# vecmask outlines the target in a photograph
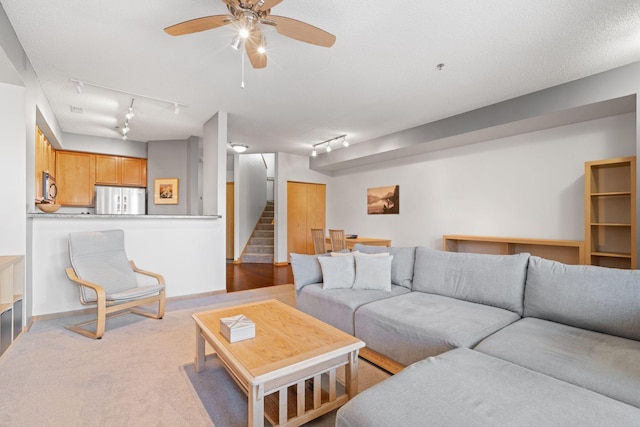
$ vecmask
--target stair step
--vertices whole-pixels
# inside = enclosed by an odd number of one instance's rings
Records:
[[[274,246],[274,238],[273,236],[269,237],[261,237],[255,236],[255,232],[253,236],[254,237],[251,237],[249,242],[250,246],[255,245]]]
[[[246,253],[251,254],[272,254],[273,256],[274,250],[274,246],[272,245],[253,245],[251,244],[246,246]]]
[[[273,239],[274,237],[274,233],[273,229],[267,230],[262,230],[256,229],[252,235],[252,238],[269,238]]]
[[[242,257],[242,262],[245,263],[273,263],[274,257],[272,254],[253,254],[245,253]]]
[[[268,230],[272,231],[274,227],[273,224],[269,223],[258,223],[256,226],[256,230],[266,231]]]
[[[259,223],[271,223],[273,219],[274,218],[265,217],[267,218],[263,217],[262,217],[259,219]]]
[[[275,213],[272,209],[272,211],[264,211],[262,215],[262,218],[273,218]]]

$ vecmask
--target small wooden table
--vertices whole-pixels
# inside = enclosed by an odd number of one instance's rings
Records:
[[[210,344],[230,375],[248,396],[248,426],[262,426],[265,418],[275,426],[298,426],[341,406],[357,394],[357,370],[358,352],[365,344],[358,339],[293,308],[277,300],[259,302],[192,314],[196,324],[196,350],[195,365],[197,373],[203,370],[205,359],[205,340]],[[219,318],[243,314],[256,324],[256,337],[230,344],[220,333]],[[345,390],[341,395],[337,388],[336,368],[345,365]],[[323,378],[329,382],[323,389]]]
[[[374,238],[368,237],[358,237],[351,239],[346,239],[346,244],[348,249],[352,250],[355,244],[359,243],[360,244],[375,246],[382,246],[391,247],[391,240],[389,239]],[[326,237],[327,248],[331,250],[331,242],[330,237]]]

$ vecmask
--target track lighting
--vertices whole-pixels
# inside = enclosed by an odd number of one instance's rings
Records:
[[[230,143],[231,148],[237,153],[242,153],[246,151],[249,147],[250,146],[242,144],[234,143]]]
[[[341,141],[341,145],[345,148],[349,146],[349,142],[346,139],[346,134],[324,141],[317,143],[312,145],[313,148],[311,154],[312,157],[316,157],[318,154],[317,147],[322,146],[326,144],[326,148],[325,149],[327,153],[331,152],[333,148],[332,149],[331,143],[335,141]]]
[[[121,128],[115,128],[119,129],[123,140],[127,140],[127,134],[130,130],[129,125],[130,120],[136,116],[133,110],[134,102],[135,98],[143,98],[154,101],[164,103],[168,103],[174,107],[174,112],[176,115],[180,114],[181,108],[188,107],[188,105],[168,100],[156,98],[144,95],[136,94],[84,81],[72,78],[68,79],[75,84],[75,89],[78,94],[83,93],[85,87],[93,87],[109,91],[111,91],[131,96],[131,102],[125,115],[125,125]],[[82,107],[71,107],[72,112],[82,113]]]

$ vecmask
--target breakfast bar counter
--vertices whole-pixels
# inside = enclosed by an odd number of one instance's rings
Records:
[[[121,228],[125,233],[125,248],[128,258],[135,261],[139,268],[163,274],[167,285],[166,298],[207,293],[226,290],[225,277],[225,222],[218,216],[156,215],[100,215],[81,213],[28,213],[27,218],[28,240],[30,258],[27,264],[27,274],[31,276],[27,286],[27,293],[31,301],[30,307],[32,311],[27,317],[67,312],[86,308],[80,304],[77,287],[66,277],[65,268],[70,266],[68,247],[68,237],[70,232],[97,231]]]

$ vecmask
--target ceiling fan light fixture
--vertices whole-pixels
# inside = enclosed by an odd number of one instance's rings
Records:
[[[233,150],[237,153],[242,153],[246,151],[249,147],[248,145],[235,143],[231,143],[230,145]]]
[[[266,40],[262,34],[261,36],[258,45],[257,49],[258,53],[263,54],[267,53],[266,52]]]
[[[232,40],[231,44],[229,45],[234,49],[238,51],[242,42],[242,37],[241,39],[240,35],[236,35]]]

